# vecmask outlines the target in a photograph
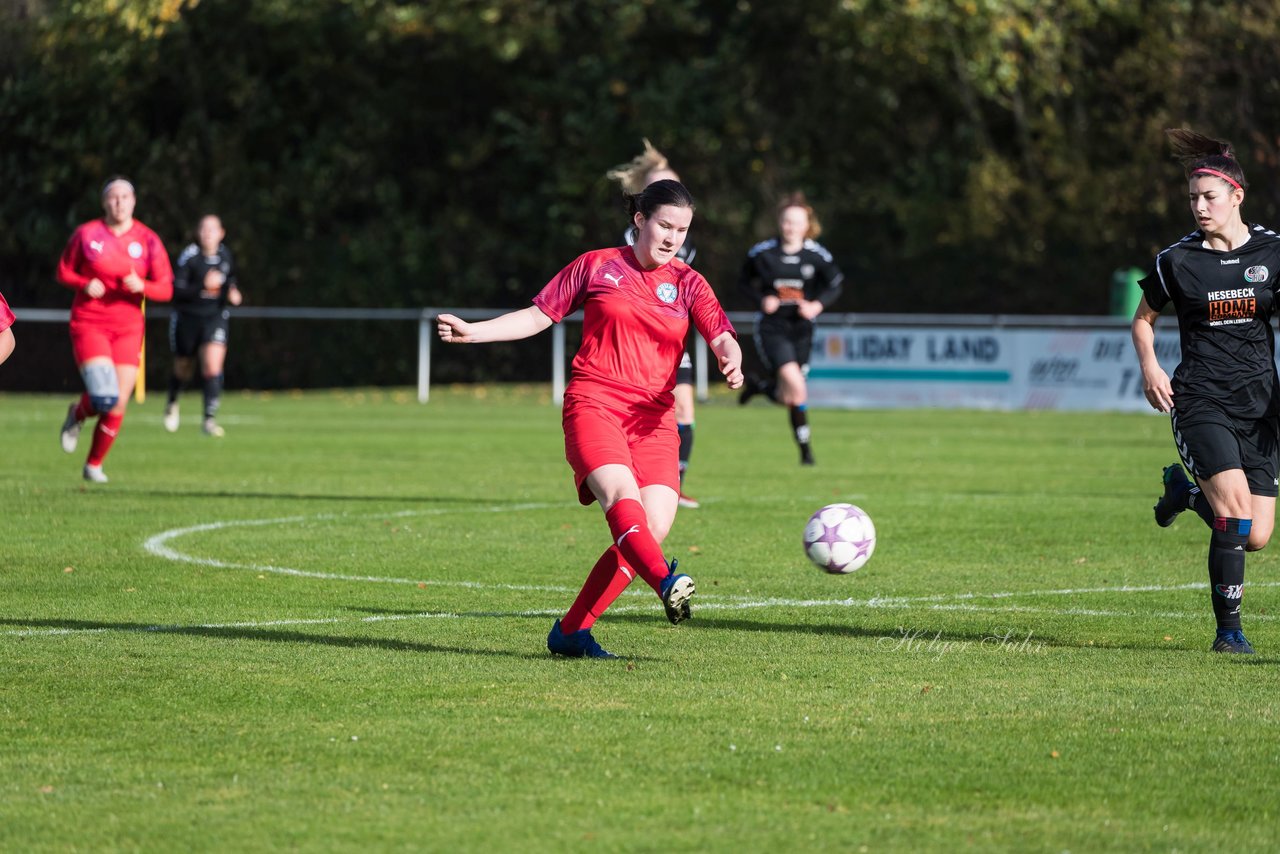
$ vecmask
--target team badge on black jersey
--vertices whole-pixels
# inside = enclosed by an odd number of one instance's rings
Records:
[[[1264,265],[1254,265],[1245,270],[1244,276],[1245,280],[1251,283],[1262,283],[1267,281],[1269,277],[1269,269]]]

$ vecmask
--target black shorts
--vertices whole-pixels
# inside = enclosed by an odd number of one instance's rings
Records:
[[[797,317],[783,320],[772,316],[758,318],[754,338],[758,354],[768,372],[774,373],[783,365],[789,362],[797,362],[802,369],[807,367],[812,346],[814,322]]]
[[[677,370],[676,379],[676,385],[694,385],[694,376],[693,363],[689,353],[685,351]]]
[[[1266,497],[1276,497],[1280,490],[1277,486],[1277,478],[1280,474],[1280,445],[1277,434],[1277,422],[1274,416],[1255,419],[1237,419],[1213,406],[1197,406],[1192,412],[1181,413],[1175,408],[1171,414],[1171,424],[1176,445],[1185,468],[1196,478],[1206,478],[1228,470],[1241,469],[1245,473],[1251,494]]]
[[[229,323],[229,311],[224,310],[212,316],[194,316],[176,312],[170,316],[169,339],[171,352],[177,357],[192,357],[196,355],[200,346],[210,343],[226,345],[228,341]]]

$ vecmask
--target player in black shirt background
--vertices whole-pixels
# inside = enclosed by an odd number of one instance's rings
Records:
[[[678,497],[678,506],[685,508],[698,508],[700,503],[684,493],[685,476],[689,466],[695,431],[693,363],[687,348],[678,367],[673,393],[675,400],[675,417],[679,438],[679,474],[681,488]],[[670,166],[666,156],[659,151],[646,138],[643,139],[644,151],[628,162],[607,171],[608,178],[619,182],[624,193],[633,196],[657,180],[680,180],[679,176]],[[691,266],[697,252],[691,240],[687,238],[677,253],[678,259]],[[623,234],[627,245],[634,245],[633,229],[628,227]]]
[[[796,192],[783,199],[778,208],[778,237],[756,244],[748,253],[739,283],[747,298],[759,308],[754,337],[759,355],[770,377],[749,379],[739,398],[744,405],[757,393],[788,407],[794,439],[799,447],[803,466],[814,464],[807,415],[807,376],[815,319],[840,296],[843,276],[829,252],[815,240],[822,233],[819,221],[802,193]]]
[[[227,306],[239,306],[243,300],[238,285],[234,258],[224,243],[225,232],[219,216],[209,214],[200,219],[197,231],[197,242],[186,246],[175,264],[173,311],[170,320],[170,346],[174,359],[164,416],[165,429],[174,433],[179,427],[178,398],[184,384],[192,378],[198,356],[203,390],[203,433],[220,438],[226,433],[216,420],[222,386],[230,313]]]
[[[1264,548],[1273,530],[1280,460],[1276,418],[1280,411],[1280,382],[1274,360],[1274,338],[1270,321],[1275,308],[1275,281],[1280,272],[1280,235],[1262,226],[1244,223],[1240,210],[1248,183],[1228,144],[1185,129],[1165,131],[1188,175],[1190,207],[1199,228],[1157,254],[1153,268],[1141,284],[1144,295],[1135,313],[1131,330],[1142,373],[1145,396],[1154,408],[1170,414],[1175,443],[1183,464],[1164,468],[1164,494],[1154,508],[1156,523],[1168,527],[1183,509],[1193,509],[1211,528],[1208,558],[1211,601],[1217,624],[1213,651],[1250,654],[1254,651],[1240,629],[1246,553]],[[1172,379],[1160,368],[1154,350],[1154,325],[1162,309],[1171,302],[1178,318],[1182,357]],[[1192,485],[1182,466],[1196,479]]]

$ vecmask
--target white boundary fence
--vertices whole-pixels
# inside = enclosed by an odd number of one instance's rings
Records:
[[[1129,318],[1100,316],[952,315],[833,313],[819,317],[810,374],[811,405],[831,407],[956,406],[1005,409],[1038,408],[1147,410],[1136,373],[1136,362],[1129,344]],[[241,306],[233,311],[234,317],[300,320],[417,322],[418,328],[417,398],[425,404],[430,398],[435,316],[448,312],[470,320],[485,320],[506,313],[509,309],[434,307],[415,309],[270,307]],[[567,379],[566,323],[581,323],[581,311],[552,326],[552,400],[561,404]],[[695,333],[693,347],[696,397],[706,400],[712,367],[707,344]],[[1162,364],[1171,372],[1178,359],[1176,323],[1170,321],[1158,328],[1157,345]],[[69,322],[69,310],[13,309],[19,322]],[[731,312],[745,350],[749,348],[755,313]],[[156,318],[168,315],[168,306],[158,305],[150,309]],[[446,359],[462,355],[462,348],[445,348]]]

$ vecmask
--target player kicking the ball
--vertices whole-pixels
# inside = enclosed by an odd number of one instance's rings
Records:
[[[742,386],[741,353],[733,328],[706,279],[676,258],[693,218],[694,202],[686,188],[675,180],[659,180],[626,198],[635,233],[634,246],[589,251],[568,265],[535,296],[531,307],[471,324],[447,313],[437,317],[438,334],[444,342],[462,344],[517,340],[535,335],[579,308],[585,310],[582,343],[573,361],[573,377],[566,390],[562,414],[566,452],[581,504],[600,503],[614,541],[595,564],[574,603],[550,631],[546,644],[551,653],[573,657],[616,658],[595,642],[590,628],[638,574],[661,598],[668,620],[676,624],[690,616],[689,601],[695,590],[693,580],[667,563],[660,546],[675,519],[679,492],[678,440],[672,391],[690,320],[710,346],[731,389]]]

